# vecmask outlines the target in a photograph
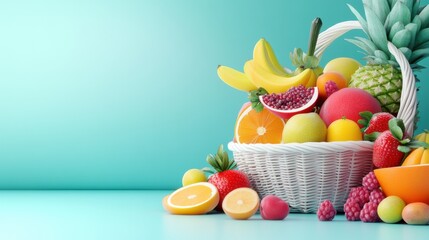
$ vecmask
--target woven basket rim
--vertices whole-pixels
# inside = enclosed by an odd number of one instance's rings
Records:
[[[260,152],[268,152],[273,153],[278,152],[282,153],[283,152],[292,153],[296,152],[303,153],[327,153],[332,152],[355,151],[372,151],[373,147],[373,142],[367,141],[354,141],[332,142],[317,142],[295,143],[276,144],[264,143],[244,144],[231,141],[228,144],[228,149],[232,151]]]

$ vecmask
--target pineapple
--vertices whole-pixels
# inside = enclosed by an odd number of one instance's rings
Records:
[[[354,73],[350,81],[349,86],[364,89],[378,99],[384,111],[394,114],[398,113],[401,93],[402,79],[399,66],[395,59],[388,50],[387,45],[388,41],[392,42],[405,56],[408,60],[413,71],[421,70],[424,67],[417,63],[429,55],[429,5],[420,6],[420,0],[363,0],[363,3],[366,19],[352,6],[348,5],[352,12],[356,16],[368,38],[357,37],[348,41],[354,44],[363,50],[366,56],[367,65],[361,67]]]

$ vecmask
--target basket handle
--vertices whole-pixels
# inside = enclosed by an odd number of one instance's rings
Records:
[[[417,109],[417,91],[415,83],[416,82],[414,74],[407,59],[401,51],[397,49],[395,45],[388,41],[388,48],[391,54],[394,56],[400,67],[403,81],[402,82],[402,91],[400,101],[400,105],[397,117],[404,121],[405,129],[409,136],[412,137],[414,130],[414,119],[416,115]]]
[[[391,54],[394,56],[400,67],[403,81],[402,82],[402,90],[400,102],[400,106],[397,117],[403,120],[407,134],[411,137],[414,131],[414,120],[417,110],[417,90],[415,84],[415,77],[408,61],[400,50],[397,49],[392,43],[388,42],[388,48]],[[347,32],[354,29],[363,29],[358,21],[345,21],[336,24],[327,29],[319,34],[318,40],[316,45],[315,56],[320,59],[323,53],[326,49],[333,41]]]

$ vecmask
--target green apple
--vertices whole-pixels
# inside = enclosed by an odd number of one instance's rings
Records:
[[[386,223],[396,223],[402,220],[402,211],[406,205],[406,204],[400,197],[396,196],[388,196],[379,203],[377,210],[377,212],[381,220]]]

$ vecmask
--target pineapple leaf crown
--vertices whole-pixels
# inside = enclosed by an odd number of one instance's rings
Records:
[[[224,150],[223,145],[220,145],[216,154],[215,155],[211,154],[207,155],[206,161],[211,165],[214,170],[214,172],[212,169],[208,168],[203,168],[203,171],[206,172],[213,174],[219,172],[235,169],[237,166],[234,160],[229,158],[228,153]]]
[[[366,55],[366,59],[369,64],[389,64],[399,68],[399,66],[394,57],[388,50],[387,45],[388,41],[392,42],[405,56],[413,69],[417,70],[425,68],[417,63],[429,55],[429,4],[420,7],[420,0],[362,0],[366,19],[354,8],[350,5],[348,5],[350,9],[360,23],[368,38],[357,37],[354,39],[346,39],[362,49]]]

